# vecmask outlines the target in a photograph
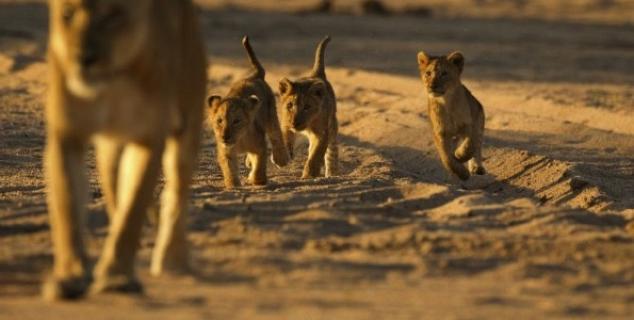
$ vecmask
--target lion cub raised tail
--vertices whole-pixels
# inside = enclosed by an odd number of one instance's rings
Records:
[[[445,168],[462,180],[468,180],[471,174],[484,175],[486,171],[483,165],[481,152],[485,123],[485,115],[482,105],[461,82],[460,78],[464,67],[464,56],[459,52],[454,52],[446,56],[431,56],[421,51],[417,55],[419,68],[428,98],[428,111],[434,135],[434,140],[442,162]],[[468,172],[463,163],[468,161]]]
[[[313,69],[308,76],[294,81],[285,78],[280,81],[279,88],[282,106],[282,127],[285,142],[292,158],[296,131],[309,137],[309,154],[303,170],[302,179],[318,177],[325,161],[325,177],[338,175],[338,146],[337,142],[338,126],[336,114],[336,100],[334,91],[325,74],[324,53],[326,47],[331,37],[325,37],[317,47]]]
[[[289,161],[289,155],[283,140],[276,109],[275,97],[273,91],[265,81],[265,71],[256,57],[250,45],[248,37],[243,37],[243,43],[253,68],[252,72],[245,78],[233,84],[228,94],[224,98],[216,95],[208,97],[208,120],[215,134],[217,146],[217,155],[219,164],[223,173],[225,186],[229,189],[240,186],[238,163],[237,158],[240,153],[247,152],[246,164],[251,168],[247,183],[254,185],[265,185],[267,181],[266,172],[267,144],[266,139],[267,135],[272,147],[272,161],[279,166],[285,166]]]

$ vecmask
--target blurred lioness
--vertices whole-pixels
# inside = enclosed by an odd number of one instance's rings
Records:
[[[92,283],[93,292],[110,291],[138,292],[143,289],[135,277],[134,264],[146,208],[151,201],[162,163],[166,184],[163,190],[159,229],[151,264],[151,274],[186,270],[188,261],[185,231],[189,185],[196,162],[203,119],[206,77],[206,59],[194,7],[190,0],[50,0],[50,41],[48,55],[50,72],[49,91],[46,109],[47,143],[44,163],[48,188],[48,202],[54,249],[54,266],[52,276],[44,283],[43,292],[46,299],[67,299],[81,297]],[[84,157],[91,142],[95,147],[99,174],[110,220],[109,232],[100,258],[91,274],[82,236],[83,219],[88,189],[87,180],[84,174]]]

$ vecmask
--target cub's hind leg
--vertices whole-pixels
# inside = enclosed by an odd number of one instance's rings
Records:
[[[163,155],[163,167],[166,183],[161,195],[161,206],[159,220],[159,228],[153,253],[150,271],[152,275],[157,276],[165,272],[180,273],[185,273],[189,271],[189,259],[186,235],[188,204],[190,193],[190,187],[198,152],[199,138],[194,134],[185,134],[180,137],[172,137],[167,140],[166,149]]]
[[[141,231],[147,208],[153,198],[153,193],[159,172],[164,139],[153,143],[131,143],[126,145],[121,156],[121,165],[117,190],[117,211],[110,225],[108,236],[104,245],[103,251],[94,271],[95,281],[92,288],[93,292],[113,291],[124,292],[139,292],[143,290],[135,276],[134,267],[134,259],[138,248]]]
[[[338,132],[336,123],[329,134],[329,140],[328,145],[325,156],[325,176],[330,177],[339,175],[339,152],[337,136]]]
[[[289,162],[291,157],[289,153],[288,146],[283,142],[285,141],[281,130],[274,100],[273,100],[269,106],[270,113],[268,118],[268,122],[266,125],[266,134],[271,144],[272,150],[272,154],[271,158],[274,164],[280,167],[286,166]]]
[[[84,294],[90,283],[90,275],[88,271],[87,260],[82,232],[84,208],[86,201],[87,180],[83,171],[83,157],[85,153],[85,146],[83,142],[72,138],[60,137],[54,134],[49,134],[45,154],[45,175],[48,182],[48,203],[54,254],[54,267],[52,275],[43,285],[42,292],[45,299],[50,300],[79,298]]]

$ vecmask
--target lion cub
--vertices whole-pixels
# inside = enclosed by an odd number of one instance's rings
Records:
[[[152,200],[162,165],[166,181],[162,196],[159,228],[151,263],[151,273],[156,276],[166,271],[186,271],[188,260],[186,233],[189,186],[196,163],[202,129],[206,80],[206,55],[199,31],[197,15],[191,1],[149,0],[106,0],[92,1],[70,0],[50,0],[49,86],[48,99],[46,104],[47,142],[44,161],[54,258],[53,273],[42,288],[45,299],[68,299],[81,297],[92,283],[91,291],[139,292],[142,288],[135,275],[135,260],[147,207]],[[110,222],[108,234],[100,257],[92,274],[83,239],[84,218],[88,184],[84,171],[84,158],[90,143],[95,145],[97,164]]]
[[[485,123],[485,116],[483,108],[479,102],[461,82],[460,77],[464,67],[464,56],[459,52],[454,52],[446,56],[433,57],[421,51],[418,55],[419,70],[428,96],[428,111],[434,135],[434,140],[442,162],[445,168],[462,180],[468,180],[471,174],[484,175],[486,171],[483,165],[481,152]],[[468,161],[468,172],[463,163]]]
[[[280,81],[279,86],[282,109],[282,129],[285,143],[292,158],[295,139],[295,133],[299,132],[307,136],[309,140],[309,154],[303,170],[302,178],[306,179],[319,176],[325,160],[325,177],[338,175],[338,145],[337,141],[338,125],[336,114],[336,100],[334,91],[325,74],[324,53],[330,37],[325,37],[317,47],[313,69],[308,76],[294,81],[285,78]]]
[[[272,146],[272,161],[279,166],[285,166],[289,161],[289,155],[284,144],[277,114],[275,98],[273,91],[265,81],[265,71],[256,57],[247,37],[245,35],[243,43],[253,68],[252,72],[245,78],[235,83],[224,98],[215,95],[208,98],[208,121],[214,131],[217,147],[217,158],[223,174],[225,187],[229,189],[240,186],[240,182],[237,157],[239,153],[247,152],[246,165],[251,169],[247,182],[252,185],[265,185],[267,181],[266,171],[267,155],[267,136]]]

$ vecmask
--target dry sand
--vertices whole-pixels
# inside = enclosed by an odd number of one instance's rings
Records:
[[[190,236],[196,273],[189,278],[153,279],[146,274],[154,230],[149,222],[140,251],[139,272],[146,285],[145,297],[94,296],[78,303],[46,304],[38,298],[39,283],[52,261],[41,165],[44,132],[42,113],[47,71],[44,61],[47,9],[41,2],[1,1],[0,6],[0,319],[94,319],[126,318],[173,319],[535,319],[552,318],[627,319],[634,311],[634,29],[608,18],[579,23],[571,12],[568,22],[514,19],[387,17],[246,12],[233,9],[211,9],[217,2],[207,1],[201,12],[211,62],[209,90],[220,94],[247,69],[239,39],[248,33],[273,85],[283,76],[298,76],[311,65],[314,45],[325,33],[334,36],[327,53],[328,73],[337,93],[341,133],[343,176],[311,181],[298,180],[306,142],[300,142],[298,157],[287,170],[272,169],[270,186],[223,192],[220,173],[213,158],[214,143],[207,131],[201,164],[193,188]],[[421,48],[437,54],[460,48],[467,57],[465,81],[487,110],[486,166],[492,175],[461,184],[448,178],[440,166],[432,143],[424,99],[416,73],[415,54]],[[107,229],[102,202],[90,157],[91,195],[87,234],[93,258],[97,255]],[[611,1],[622,6],[618,21],[626,22],[634,15],[628,1]]]

